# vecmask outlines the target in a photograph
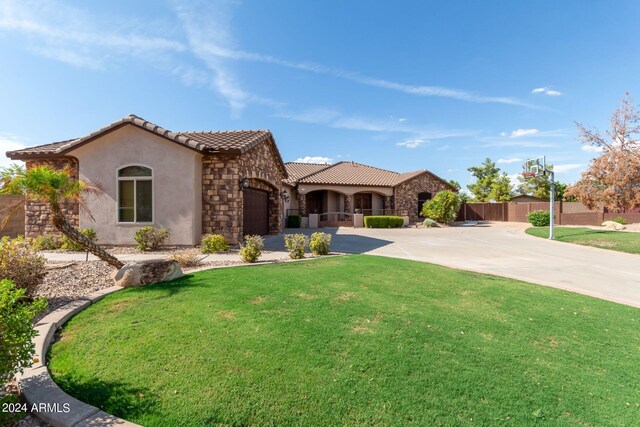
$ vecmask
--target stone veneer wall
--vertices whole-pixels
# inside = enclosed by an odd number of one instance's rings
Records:
[[[249,179],[250,187],[269,191],[269,234],[278,234],[282,228],[282,215],[283,203],[280,196],[284,174],[279,167],[279,161],[275,146],[269,142],[260,144],[241,155],[236,156],[221,154],[203,157],[202,174],[202,234],[213,233],[222,234],[230,244],[237,244],[243,236],[243,193],[240,189],[239,181],[245,177]]]
[[[25,236],[32,238],[44,234],[60,234],[55,228],[52,223],[51,216],[51,210],[48,204],[27,199],[25,206]],[[26,161],[26,166],[27,170],[37,166],[41,166],[46,165],[59,170],[64,168],[70,165],[72,172],[72,179],[78,180],[78,163],[76,159],[72,158],[61,158],[59,159],[43,159]],[[62,204],[62,211],[73,226],[78,228],[79,224],[79,206],[77,202],[67,201]]]
[[[395,211],[406,211],[410,219],[410,223],[414,223],[420,220],[418,213],[418,193],[423,192],[429,192],[433,195],[440,191],[452,188],[429,173],[425,173],[412,179],[400,184],[394,188]]]

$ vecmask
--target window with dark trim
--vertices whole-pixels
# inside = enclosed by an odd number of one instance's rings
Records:
[[[432,198],[432,194],[429,192],[422,192],[418,193],[418,216],[422,216],[421,212],[424,204],[425,203]]]
[[[120,169],[118,172],[118,222],[131,223],[149,223],[153,221],[152,170],[143,166],[129,166]]]

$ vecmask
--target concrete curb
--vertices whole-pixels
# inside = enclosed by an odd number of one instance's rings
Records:
[[[95,407],[82,402],[70,396],[57,386],[51,377],[45,363],[47,352],[53,340],[56,331],[62,327],[70,318],[90,305],[98,301],[107,295],[122,289],[118,286],[113,286],[93,293],[72,302],[50,313],[37,323],[35,328],[38,333],[33,341],[36,350],[35,361],[32,366],[16,377],[19,390],[31,409],[34,405],[39,410],[31,412],[37,417],[55,427],[67,427],[92,426],[109,427],[114,426],[134,427],[138,425],[108,414]]]

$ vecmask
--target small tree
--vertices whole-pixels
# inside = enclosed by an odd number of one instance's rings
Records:
[[[506,202],[510,201],[513,195],[513,185],[512,185],[509,177],[504,172],[500,177],[495,180],[491,186],[489,194],[489,199],[496,202]]]
[[[6,279],[0,281],[0,329],[0,384],[4,384],[17,372],[21,371],[32,364],[35,347],[31,340],[37,335],[32,325],[34,317],[46,307],[46,302],[43,298],[31,300],[26,297],[26,290],[17,288],[11,281]]]
[[[601,155],[593,160],[587,170],[582,173],[581,179],[569,188],[566,192],[567,197],[575,196],[590,209],[599,208],[607,208],[617,212],[640,205],[640,109],[636,108],[628,94],[623,98],[621,106],[613,113],[610,122],[610,128],[605,137],[596,130],[591,130],[578,123],[579,137],[583,143],[596,147],[602,151]]]
[[[37,166],[25,171],[23,167],[15,165],[0,170],[1,194],[18,194],[35,201],[46,203],[50,206],[52,213],[52,223],[61,233],[107,263],[118,269],[124,266],[122,262],[107,252],[71,225],[62,210],[62,203],[66,200],[73,200],[90,215],[83,198],[85,194],[98,193],[100,189],[86,181],[73,179],[71,169],[55,170],[48,166]],[[4,226],[9,218],[24,201],[13,208],[5,218],[2,225]]]
[[[441,223],[448,223],[452,222],[456,219],[461,203],[457,194],[450,190],[446,190],[437,193],[434,197],[423,205],[422,214],[424,217],[429,218]]]
[[[500,170],[490,158],[486,158],[481,166],[468,168],[468,170],[476,179],[476,183],[468,185],[467,187],[474,196],[475,201],[481,202],[485,202],[489,201],[491,189],[495,181],[499,180],[500,174],[499,175]]]

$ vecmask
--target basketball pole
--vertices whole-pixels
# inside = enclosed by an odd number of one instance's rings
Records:
[[[549,174],[550,192],[550,216],[549,239],[554,241],[554,230],[555,208],[555,190],[554,173],[551,169],[546,169],[546,165],[545,168]]]

